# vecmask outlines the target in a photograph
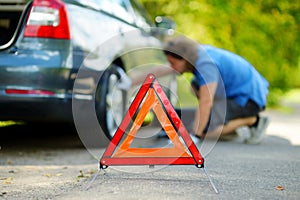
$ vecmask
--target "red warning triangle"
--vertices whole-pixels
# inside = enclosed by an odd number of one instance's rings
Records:
[[[100,160],[100,166],[125,165],[191,165],[204,166],[204,160],[183,124],[168,99],[160,85],[153,74],[149,74],[137,94],[115,134],[108,146],[101,159]],[[147,114],[151,110],[153,110],[156,116],[174,146],[173,147],[157,148],[144,148],[130,147]],[[129,126],[131,125],[129,132],[125,133]],[[132,123],[133,116],[136,117]],[[179,135],[182,139],[180,141]]]

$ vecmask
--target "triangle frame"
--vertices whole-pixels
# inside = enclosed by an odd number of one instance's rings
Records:
[[[204,160],[183,124],[169,101],[162,88],[153,74],[148,74],[148,75],[134,99],[111,141],[105,151],[100,160],[100,168],[104,168],[115,165],[195,165],[200,168],[204,166]],[[165,130],[170,140],[171,140],[175,148],[131,148],[130,145],[132,142],[146,115],[150,109],[153,109],[159,121]],[[126,130],[135,115],[136,117],[127,137],[122,141]],[[179,140],[178,134],[183,139]],[[141,105],[141,109],[138,113],[138,109]],[[187,148],[185,150],[184,144]]]
[[[141,107],[127,136],[116,151],[113,157],[132,157],[130,156],[139,157],[148,157],[152,156],[159,157],[167,157],[165,156],[172,157],[178,156],[185,157],[189,157],[190,155],[186,150],[184,146],[177,135],[176,131],[160,103],[158,99],[156,98],[154,89],[149,87],[147,98],[146,96],[144,102]],[[131,148],[130,146],[133,141],[138,130],[141,126],[146,115],[150,110],[152,108],[158,119],[165,131],[174,146],[173,148]]]

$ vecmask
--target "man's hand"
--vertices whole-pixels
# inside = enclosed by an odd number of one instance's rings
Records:
[[[116,69],[120,76],[120,79],[117,85],[118,88],[122,90],[129,90],[132,84],[132,81],[123,70],[122,68],[118,67]]]

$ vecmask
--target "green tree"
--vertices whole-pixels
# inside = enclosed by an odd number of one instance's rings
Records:
[[[171,1],[163,0],[140,0],[153,17],[160,15],[167,16],[173,19],[177,25],[177,31],[190,37],[202,43],[208,43],[234,52],[244,57],[252,63],[266,78],[270,83],[270,90],[269,103],[273,103],[277,101],[278,92],[286,91],[290,88],[300,83],[299,77],[300,71],[300,43],[299,38],[300,10],[300,6],[299,2],[292,0],[246,0],[242,1],[238,0],[175,0]]]

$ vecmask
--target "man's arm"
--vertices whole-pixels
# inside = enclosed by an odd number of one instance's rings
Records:
[[[203,134],[203,132],[209,120],[211,109],[213,105],[213,101],[217,85],[217,83],[208,83],[208,84],[201,86],[199,90],[198,91],[199,98],[198,101],[198,107],[195,115],[194,130],[196,135],[198,136],[202,136]]]

